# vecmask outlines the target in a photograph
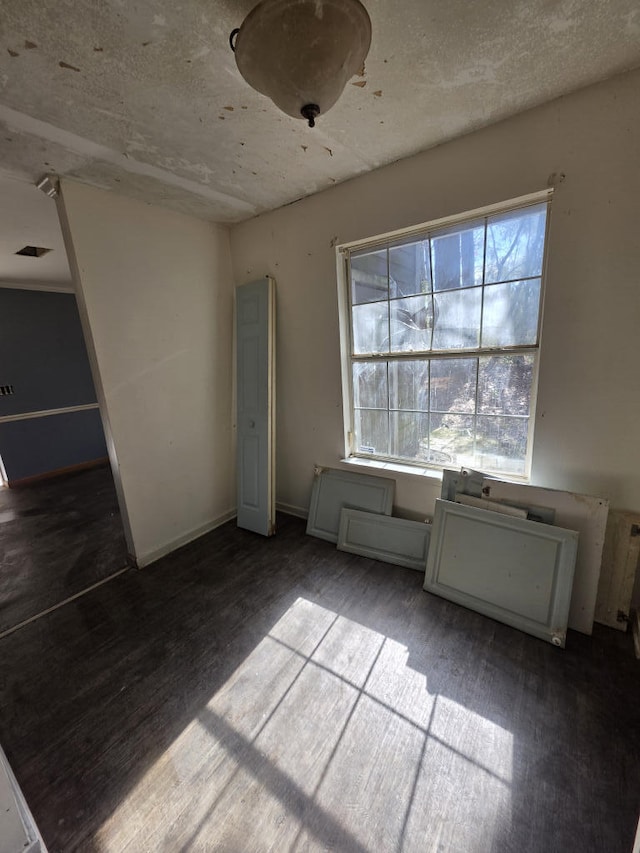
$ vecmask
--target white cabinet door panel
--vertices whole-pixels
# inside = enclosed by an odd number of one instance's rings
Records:
[[[437,499],[424,585],[425,589],[559,646],[565,646],[567,623],[578,539],[577,532]]]
[[[344,508],[341,513],[337,547],[341,550],[424,572],[426,563],[431,530],[431,526],[427,523],[380,515],[352,509]]]
[[[593,496],[523,484],[513,483],[487,478],[483,485],[483,494],[495,499],[523,503],[531,503],[552,508],[555,516],[555,524],[560,527],[577,531],[580,535],[568,626],[585,634],[592,634],[609,504],[607,499]]]
[[[338,533],[340,522],[340,514],[343,507],[353,508],[386,515],[391,514],[395,489],[395,481],[387,478],[333,469],[322,469],[317,472],[313,483],[307,530],[308,534],[336,543],[338,539]]]
[[[46,853],[46,849],[26,802],[2,749],[0,749],[0,853]]]

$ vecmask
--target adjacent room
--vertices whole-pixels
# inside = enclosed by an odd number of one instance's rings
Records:
[[[0,423],[0,633],[1,636],[127,567],[129,560],[102,424],[58,217],[52,201],[28,183],[7,177],[0,177],[0,362],[4,377]]]
[[[161,851],[419,853],[636,853],[640,848],[640,661],[636,658],[640,481],[636,449],[639,415],[640,11],[632,0],[468,4],[459,0],[362,0],[227,0],[90,4],[6,1],[0,19],[0,458],[0,805],[0,853]],[[530,554],[503,568],[479,519],[497,516],[493,530],[528,531],[565,537],[551,576],[523,576]],[[545,517],[549,504],[513,498],[527,488],[596,509],[602,524],[571,525]],[[439,574],[435,553],[466,563],[462,597]],[[348,520],[360,523],[369,550],[346,547]],[[342,507],[322,517],[325,483],[338,492]],[[383,490],[385,506],[371,508],[351,490]],[[447,518],[457,519],[461,536],[445,541]],[[418,530],[419,551],[398,561]]]

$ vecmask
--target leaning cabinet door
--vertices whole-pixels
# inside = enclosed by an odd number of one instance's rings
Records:
[[[257,282],[236,288],[237,404],[237,489],[238,497],[237,526],[268,536],[275,532],[275,454],[274,450],[275,432],[274,426],[275,406],[274,348],[275,332],[275,282],[270,276]]]
[[[578,540],[578,533],[550,525],[507,516],[490,511],[437,499],[424,584],[424,589],[564,648]]]

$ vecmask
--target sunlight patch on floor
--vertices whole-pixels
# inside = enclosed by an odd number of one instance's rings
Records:
[[[402,852],[406,838],[425,838],[425,850],[474,850],[479,831],[487,850],[495,832],[509,822],[513,735],[452,697],[437,694],[437,678],[432,678],[428,651],[412,656],[403,644],[300,597],[273,627],[160,758],[154,764],[100,830],[99,840],[104,853],[218,849],[304,851],[331,849],[359,853]],[[441,815],[465,809],[461,795],[475,815],[481,802],[482,828],[456,820],[450,827]]]

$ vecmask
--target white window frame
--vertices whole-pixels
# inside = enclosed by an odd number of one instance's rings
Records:
[[[364,239],[336,245],[340,345],[343,406],[345,460],[375,467],[390,467],[418,473],[441,472],[446,465],[357,452],[355,446],[355,421],[352,375],[352,334],[350,292],[349,257],[352,252],[369,249],[384,248],[391,243],[424,236],[426,232],[542,203],[547,203],[544,251],[541,275],[541,287],[537,343],[526,347],[516,347],[464,350],[453,352],[448,356],[437,353],[435,357],[474,357],[518,351],[524,354],[533,353],[535,357],[531,391],[531,398],[524,474],[509,473],[507,478],[525,481],[530,478],[533,447],[535,414],[538,388],[539,363],[544,305],[549,231],[553,193],[553,188],[501,202]],[[427,352],[418,356],[428,358],[432,356]],[[393,358],[399,354],[389,353],[389,357]],[[417,353],[406,353],[415,358]]]

